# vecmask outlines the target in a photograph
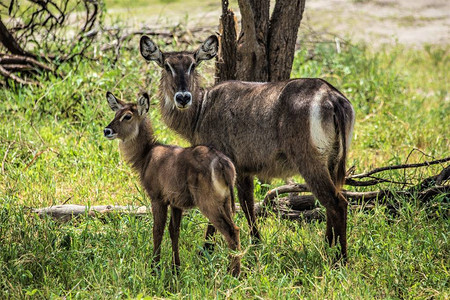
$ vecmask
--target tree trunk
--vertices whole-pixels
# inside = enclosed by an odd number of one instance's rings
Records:
[[[303,14],[305,5],[305,0],[277,0],[271,19],[268,39],[269,45],[269,64],[269,81],[280,81],[289,79],[294,57],[295,47],[298,31]]]
[[[237,21],[235,16],[232,10],[228,9],[228,0],[224,0],[222,3],[222,15],[220,21],[221,46],[219,51],[219,55],[216,62],[216,83],[227,80],[236,80],[236,52],[237,40],[236,31]]]
[[[289,79],[294,56],[296,40],[305,5],[305,0],[277,0],[271,18],[269,18],[270,0],[238,0],[241,16],[241,30],[236,45],[232,40],[237,34],[235,23],[229,21],[235,18],[233,12],[228,9],[228,0],[222,0],[221,35],[221,49],[216,70],[217,82],[234,79],[248,81],[277,81]]]
[[[269,10],[270,0],[238,0],[241,16],[241,22],[242,26],[237,45],[237,79],[247,81],[268,81],[268,62],[267,58],[268,44],[269,14]]]

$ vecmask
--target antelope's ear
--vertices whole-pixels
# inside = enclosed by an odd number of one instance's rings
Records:
[[[147,113],[149,109],[150,101],[149,96],[147,93],[143,93],[138,99],[137,104],[137,109],[140,116],[141,114],[141,116]]]
[[[110,107],[113,111],[117,111],[123,107],[123,103],[115,97],[112,93],[108,91],[106,95],[107,100]]]
[[[218,39],[216,35],[212,35],[206,39],[203,43],[197,50],[194,55],[196,62],[197,63],[198,63],[203,60],[209,60],[213,58],[217,55],[218,51],[219,43]]]
[[[140,40],[140,52],[141,54],[146,60],[151,61],[155,61],[157,62],[159,66],[163,67],[164,57],[163,53],[162,53],[153,41],[147,36],[143,35]]]

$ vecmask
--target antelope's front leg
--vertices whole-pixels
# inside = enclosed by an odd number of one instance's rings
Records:
[[[256,217],[254,209],[254,191],[253,176],[238,175],[236,180],[236,184],[238,195],[239,201],[246,217],[249,226],[253,244],[259,244],[261,241],[261,237],[257,225],[256,221]]]
[[[152,266],[159,268],[161,245],[163,235],[167,218],[167,212],[168,206],[160,202],[152,201],[152,210],[154,223],[153,226],[153,243],[154,245]]]

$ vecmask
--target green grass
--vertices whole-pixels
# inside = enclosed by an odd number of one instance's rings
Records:
[[[180,242],[182,268],[177,277],[170,270],[170,240],[166,232],[163,243],[161,271],[155,274],[150,267],[152,248],[151,217],[111,216],[101,220],[85,217],[64,224],[33,216],[28,208],[64,203],[149,205],[149,201],[138,184],[137,177],[120,158],[116,143],[103,139],[102,130],[113,117],[104,95],[108,89],[125,99],[134,101],[140,90],[147,89],[152,97],[150,115],[157,134],[161,142],[188,145],[160,121],[156,96],[159,72],[155,64],[145,64],[136,49],[124,52],[115,67],[107,55],[96,61],[80,61],[75,65],[63,65],[64,78],[42,78],[40,87],[16,87],[0,90],[0,158],[2,162],[0,188],[0,298],[141,298],[145,297],[190,298],[306,298],[313,299],[430,298],[445,299],[450,297],[448,195],[437,197],[430,204],[419,203],[413,198],[394,200],[401,208],[396,216],[380,206],[371,211],[353,210],[349,212],[349,262],[347,266],[334,267],[331,259],[337,250],[324,244],[325,224],[288,221],[272,216],[259,220],[264,243],[256,247],[251,246],[245,219],[240,213],[236,218],[241,231],[243,274],[239,280],[226,273],[229,252],[220,236],[213,256],[202,258],[196,254],[202,243],[207,220],[195,209],[183,218]],[[339,55],[330,44],[318,44],[313,48],[296,53],[292,77],[321,77],[330,81],[353,102],[356,112],[356,125],[348,166],[355,165],[359,172],[377,166],[443,157],[450,155],[450,110],[448,78],[449,61],[447,47],[429,46],[414,50],[399,46],[374,52],[362,45],[344,47]],[[384,176],[398,180],[413,176],[417,180],[437,171],[437,167],[428,171],[392,172]],[[204,65],[205,82],[212,82],[211,66]],[[262,200],[265,189],[256,181],[256,198]]]

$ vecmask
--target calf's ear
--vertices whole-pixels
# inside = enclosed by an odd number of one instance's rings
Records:
[[[122,102],[115,97],[112,93],[108,91],[106,94],[106,96],[108,103],[110,107],[113,111],[117,111],[123,107],[123,102]]]

